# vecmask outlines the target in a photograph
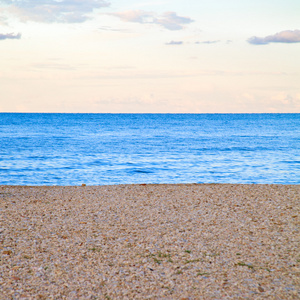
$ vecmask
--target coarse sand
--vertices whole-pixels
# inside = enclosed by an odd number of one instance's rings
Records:
[[[52,187],[0,186],[0,299],[231,299],[300,299],[299,211],[300,185],[257,185],[221,184],[141,184],[137,185]]]

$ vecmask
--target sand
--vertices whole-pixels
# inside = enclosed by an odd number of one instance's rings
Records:
[[[167,185],[154,185],[82,186],[78,187],[32,187],[0,186],[0,299],[300,299],[299,215],[300,185],[261,185],[189,184]]]

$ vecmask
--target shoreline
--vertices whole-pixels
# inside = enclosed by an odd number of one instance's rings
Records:
[[[1,256],[0,273],[0,294],[4,295],[4,299],[145,299],[222,299],[241,298],[299,299],[300,279],[299,235],[300,185],[280,184],[205,184],[191,183],[187,184],[140,184],[87,186],[16,186],[0,185],[0,252]]]

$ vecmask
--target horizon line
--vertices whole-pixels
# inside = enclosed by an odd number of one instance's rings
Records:
[[[200,114],[300,114],[300,112],[248,112],[199,112],[197,113],[191,112],[148,112],[150,113],[145,112],[0,112],[0,114],[149,114],[147,115],[154,114],[194,114],[192,115]]]

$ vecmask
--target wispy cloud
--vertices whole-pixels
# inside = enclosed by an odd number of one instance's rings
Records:
[[[194,43],[197,44],[213,44],[218,43],[221,41],[219,40],[214,40],[210,41],[212,40],[208,40],[206,41],[198,41]]]
[[[179,30],[183,29],[185,24],[189,24],[193,22],[192,18],[179,16],[174,12],[166,12],[161,15],[157,15],[154,13],[141,10],[130,10],[128,11],[119,12],[108,14],[114,16],[115,16],[126,22],[133,22],[143,24],[156,24],[161,26],[169,30]]]
[[[108,14],[119,18],[123,21],[128,22],[132,22],[144,24],[149,23],[153,23],[153,13],[140,10],[131,10],[127,11],[112,13]]]
[[[256,45],[263,45],[271,43],[299,43],[300,41],[300,30],[293,30],[295,31],[289,30],[285,30],[287,31],[282,31],[273,35],[271,35],[264,37],[260,37],[254,36],[248,39],[248,43]]]
[[[94,9],[98,9],[102,7],[106,7],[110,5],[110,3],[104,0],[37,0],[17,0],[19,1],[11,0],[3,0],[4,4],[3,8],[7,12],[11,13],[17,16],[20,20],[25,22],[30,20],[32,21],[49,23],[53,22],[72,23],[78,23],[83,22],[89,19],[88,14],[93,12]]]
[[[171,41],[167,43],[165,44],[167,45],[182,45],[183,43],[183,41]]]
[[[21,35],[20,33],[16,34],[13,33],[3,34],[0,33],[0,40],[13,39],[21,39]]]
[[[179,16],[174,12],[166,12],[160,17],[155,19],[154,22],[154,23],[159,24],[164,27],[170,30],[180,30],[184,28],[184,24],[189,24],[193,22],[193,21],[191,18],[187,17],[183,17]]]

